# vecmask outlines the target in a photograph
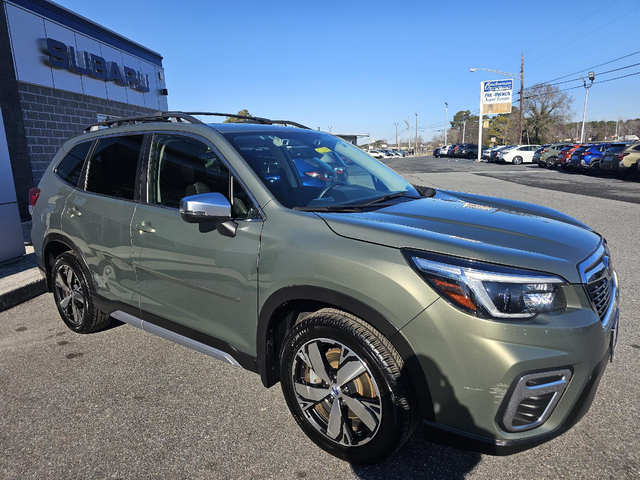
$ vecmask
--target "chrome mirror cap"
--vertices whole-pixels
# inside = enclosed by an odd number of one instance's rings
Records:
[[[201,194],[185,197],[180,201],[180,213],[183,220],[189,223],[214,222],[228,222],[231,218],[231,206],[227,198],[220,193],[203,193]]]

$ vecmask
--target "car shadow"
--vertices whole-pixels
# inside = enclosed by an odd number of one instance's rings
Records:
[[[373,465],[352,465],[354,474],[364,480],[402,478],[400,479],[427,478],[462,479],[480,463],[482,455],[478,453],[429,442],[425,438],[425,434],[422,424],[419,422],[414,433],[401,449],[386,461]],[[417,356],[407,361],[412,362],[419,361],[426,373],[430,385],[438,385],[438,395],[434,399],[434,406],[438,408],[437,399],[446,399],[447,409],[455,413],[456,418],[470,429],[474,429],[475,424],[469,410],[456,399],[454,390],[448,379],[440,370],[432,359],[424,356]],[[431,438],[445,438],[444,432],[437,429],[433,429],[429,431]],[[455,437],[448,437],[447,444],[457,446]],[[476,433],[486,437],[490,434],[475,429]]]

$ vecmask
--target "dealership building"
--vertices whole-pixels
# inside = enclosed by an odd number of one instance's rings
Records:
[[[59,147],[69,138],[81,132],[87,125],[108,117],[138,115],[167,109],[167,92],[161,55],[88,19],[46,0],[0,0],[0,233],[0,261],[22,255],[24,251],[20,222],[28,219],[28,190],[36,186]]]

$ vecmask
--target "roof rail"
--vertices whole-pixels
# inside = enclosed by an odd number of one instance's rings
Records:
[[[185,122],[195,124],[205,124],[200,120],[194,116],[216,116],[232,118],[246,119],[248,123],[288,125],[310,130],[310,128],[299,123],[285,120],[275,120],[259,117],[245,116],[234,114],[207,112],[201,112],[159,111],[152,114],[128,117],[112,117],[89,125],[83,129],[84,133],[95,130],[101,127],[121,126],[139,123],[164,122]]]

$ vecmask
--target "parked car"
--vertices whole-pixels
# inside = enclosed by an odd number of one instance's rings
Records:
[[[439,153],[440,157],[447,157],[452,146],[453,145],[445,145],[441,147],[440,146]]]
[[[523,163],[532,163],[534,153],[539,147],[539,145],[520,145],[509,149],[502,150],[498,155],[498,161],[506,163],[513,163],[515,166]]]
[[[508,150],[512,148],[516,147],[516,145],[506,145],[508,146],[503,146],[494,148],[491,153],[489,160],[490,163],[496,163],[499,161],[498,158],[499,154]]]
[[[478,145],[476,144],[464,144],[461,149],[460,152],[460,157],[464,158],[473,159],[477,158],[478,150]]]
[[[512,453],[536,446],[568,430],[586,413],[616,344],[619,313],[618,281],[605,239],[590,227],[563,213],[529,203],[414,186],[381,163],[342,139],[292,123],[252,117],[245,123],[205,123],[186,113],[161,111],[153,116],[104,120],[64,143],[31,195],[33,244],[36,260],[64,324],[75,333],[86,334],[104,329],[115,319],[258,374],[266,388],[280,382],[285,401],[299,426],[317,445],[338,458],[364,464],[382,461],[402,446],[419,422],[428,438],[488,453]],[[293,151],[308,151],[339,155],[349,170],[349,180],[304,185]],[[235,424],[260,422],[260,415],[238,409]],[[77,394],[73,410],[87,416],[93,411]],[[119,368],[104,358],[92,368]]]
[[[433,151],[433,155],[435,158],[439,158],[440,154],[440,148],[435,148]]]
[[[536,151],[533,158],[534,163],[537,163],[539,167],[553,168],[555,167],[560,151],[568,147],[572,146],[572,144],[562,143],[554,143],[545,145]]]
[[[599,164],[600,171],[611,171],[621,177],[626,175],[631,172],[635,175],[637,179],[640,179],[640,142],[638,141],[631,144],[626,144],[620,143],[612,144],[610,148],[603,153],[603,157]]]
[[[567,163],[575,150],[577,150],[582,144],[573,144],[563,149],[558,153],[558,157],[554,165],[558,165],[564,170],[568,169]]]
[[[612,144],[606,144],[602,143],[598,144],[584,145],[574,151],[567,163],[567,167],[571,169],[572,168],[584,173],[588,171],[592,165],[598,165],[594,170],[599,170],[599,162],[603,156],[603,152],[609,148]]]
[[[379,150],[375,149],[371,149],[367,151],[368,154],[374,158],[379,159],[383,158],[386,156]]]

